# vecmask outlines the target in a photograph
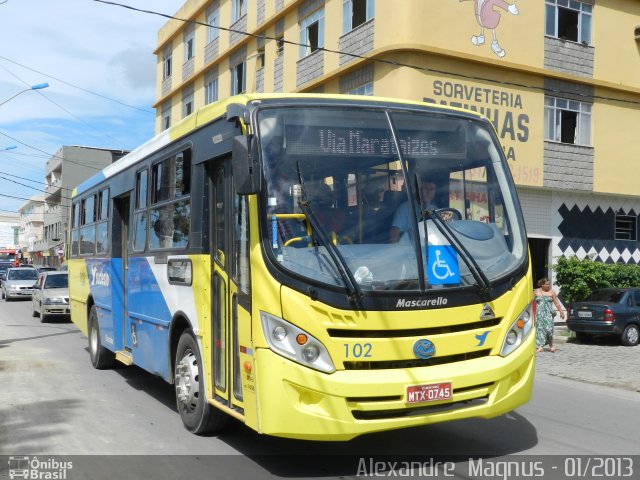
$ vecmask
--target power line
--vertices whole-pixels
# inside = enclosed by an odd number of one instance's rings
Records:
[[[47,191],[28,185],[22,183],[5,177],[1,175],[0,174],[0,179],[31,189],[42,193],[48,193]],[[70,197],[62,196],[61,194],[60,198],[63,199],[67,200],[71,200],[71,198]]]
[[[86,126],[102,134],[109,139],[119,143],[124,143],[105,132],[98,129],[59,104],[39,90],[37,91],[42,97],[62,110],[66,113],[85,125]],[[9,69],[2,65],[0,67],[26,86],[29,86],[29,84],[12,72]]]
[[[24,177],[12,174],[11,174],[7,172],[0,171],[0,175],[5,175],[34,183],[39,183],[37,184],[42,185],[42,181],[38,180],[34,180]],[[73,190],[65,187],[64,187],[59,187],[64,190],[70,191]],[[29,187],[32,188],[34,187]]]
[[[80,90],[84,92],[119,104],[142,112],[149,113],[156,113],[150,110],[137,107],[106,96],[86,89],[82,87],[73,84],[69,82],[32,68],[0,55],[0,59],[1,59],[14,64],[18,66],[39,74],[76,89]]]
[[[45,154],[50,158],[57,158],[65,161],[66,162],[93,169],[97,171],[101,171],[102,169],[94,166],[73,161],[69,159],[59,156],[55,154],[51,154],[31,145],[25,143],[5,133],[1,132],[0,131],[0,135],[8,138],[17,143]]]
[[[392,66],[410,68],[415,70],[461,78],[468,80],[481,81],[511,87],[521,88],[555,94],[564,94],[587,99],[596,99],[636,105],[640,105],[639,101],[596,95],[589,95],[577,92],[549,88],[542,86],[498,80],[480,76],[468,75],[456,72],[430,68],[417,65],[388,60],[322,47],[318,47],[263,34],[255,34],[225,27],[217,26],[196,20],[186,19],[154,11],[139,8],[107,0],[91,0],[96,2],[116,6],[135,11],[159,16],[178,21],[217,29],[244,36],[266,40],[273,40],[300,47],[311,48],[329,53],[349,56],[353,58],[361,59]]]

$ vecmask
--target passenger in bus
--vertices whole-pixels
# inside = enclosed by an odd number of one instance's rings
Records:
[[[409,201],[405,201],[397,209],[392,222],[390,232],[390,243],[397,243],[400,239],[401,235],[407,232],[411,232],[411,222]],[[430,210],[440,208],[434,203],[434,199],[436,192],[436,184],[427,177],[422,177],[420,181],[420,198],[422,202],[422,209],[428,209]],[[419,220],[421,215],[419,202],[415,200],[415,216]]]
[[[345,225],[346,219],[346,215],[344,211],[336,207],[336,205],[334,193],[330,186],[322,181],[315,181],[305,185],[306,196],[312,210],[324,228],[329,233],[333,233],[337,234],[341,233]]]
[[[274,136],[269,142],[265,149],[264,154],[265,169],[264,173],[267,187],[268,214],[289,214],[294,212],[293,203],[292,187],[295,182],[295,173],[291,169],[287,168],[285,156],[284,140],[282,136]],[[278,235],[283,243],[300,235],[302,231],[298,221],[280,218],[276,220]]]

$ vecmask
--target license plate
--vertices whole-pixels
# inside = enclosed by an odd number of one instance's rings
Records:
[[[452,398],[452,388],[450,382],[445,382],[443,383],[439,383],[422,385],[410,386],[407,387],[406,402],[408,404],[413,404],[437,401],[448,400]]]
[[[593,314],[591,311],[578,311],[578,317],[581,318],[592,318]]]

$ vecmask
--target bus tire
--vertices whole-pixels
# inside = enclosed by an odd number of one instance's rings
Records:
[[[227,417],[225,413],[209,404],[206,397],[201,357],[195,336],[191,329],[187,329],[181,334],[176,350],[174,373],[174,379],[177,409],[186,429],[194,434],[217,433],[223,429],[227,421]]]
[[[97,310],[96,306],[92,306],[90,312],[88,323],[88,331],[89,351],[92,364],[95,369],[107,369],[112,367],[115,362],[115,354],[106,348],[101,344],[99,327]]]

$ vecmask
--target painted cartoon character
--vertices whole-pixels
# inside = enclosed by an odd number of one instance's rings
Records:
[[[475,11],[476,19],[481,28],[480,34],[472,36],[471,40],[473,45],[480,46],[485,43],[485,38],[484,34],[485,28],[492,30],[493,40],[491,46],[492,51],[500,58],[504,57],[506,53],[501,47],[498,42],[496,34],[496,30],[501,18],[501,13],[493,8],[497,7],[514,15],[518,15],[519,11],[515,3],[510,4],[503,0],[474,0],[475,6]]]

